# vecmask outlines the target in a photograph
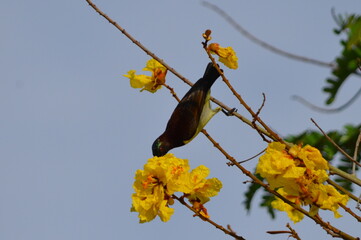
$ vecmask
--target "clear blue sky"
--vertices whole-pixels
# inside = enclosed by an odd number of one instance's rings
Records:
[[[175,215],[165,224],[158,219],[146,224],[139,224],[137,214],[129,212],[134,174],[151,156],[151,144],[163,131],[176,102],[165,89],[153,94],[130,88],[129,81],[121,76],[131,69],[141,70],[149,58],[118,31],[90,8],[85,0],[39,1],[7,0],[1,2],[0,13],[0,112],[0,240],[88,240],[105,239],[109,240],[130,239],[231,239],[218,230],[192,216],[190,211],[175,203]],[[327,96],[321,91],[326,77],[330,76],[330,69],[293,61],[266,51],[240,35],[220,17],[197,1],[129,1],[94,1],[104,11],[151,50],[182,74],[194,82],[202,75],[208,60],[200,44],[202,31],[212,28],[214,41],[234,48],[239,58],[239,70],[224,69],[232,84],[252,107],[258,108],[262,101],[262,93],[266,93],[267,101],[261,116],[279,135],[297,134],[306,129],[316,129],[309,120],[312,116],[326,131],[340,128],[346,123],[360,123],[360,99],[349,108],[338,114],[319,114],[290,99],[293,94],[301,95],[321,107]],[[332,33],[334,25],[331,15],[332,6],[339,13],[353,13],[361,8],[360,0],[340,1],[333,0],[313,1],[214,1],[253,34],[270,43],[290,52],[330,62],[340,51],[339,38]],[[212,219],[223,226],[230,224],[235,231],[247,239],[286,239],[286,236],[268,236],[265,232],[269,230],[284,230],[288,219],[284,213],[277,213],[277,221],[272,221],[263,209],[259,211],[256,200],[250,213],[246,213],[242,204],[247,186],[243,182],[249,179],[237,170],[226,166],[224,158],[202,134],[189,144],[172,151],[177,157],[190,159],[192,168],[204,164],[211,169],[211,175],[223,181],[225,187],[207,206]],[[258,134],[237,119],[217,114],[205,128],[230,154],[241,161],[261,151],[265,146]],[[307,219],[293,226],[303,239],[333,239],[311,221]],[[231,107],[236,107],[242,115],[249,116],[222,82],[218,80],[212,88],[212,95]],[[353,78],[343,86],[334,106],[339,106],[349,99],[360,86],[360,79]],[[361,235],[359,223],[345,216],[337,220],[330,218],[332,223],[354,235]],[[181,96],[190,88],[170,73],[166,81]],[[256,162],[244,164],[252,171]],[[325,219],[333,215],[321,212]]]

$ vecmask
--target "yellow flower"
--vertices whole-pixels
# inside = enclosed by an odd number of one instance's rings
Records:
[[[297,188],[297,185],[294,180],[292,181],[291,179],[296,179],[304,174],[305,169],[301,167],[297,167],[294,160],[285,150],[285,145],[278,142],[270,143],[266,150],[266,153],[260,157],[256,170],[256,173],[259,173],[262,177],[266,178],[270,185],[272,189],[287,186],[291,189]]]
[[[157,185],[152,190],[152,194],[140,194],[134,193],[132,196],[132,205],[131,212],[138,212],[138,216],[140,220],[140,223],[148,222],[154,219],[158,215],[161,219],[161,220],[165,222],[169,220],[174,211],[174,209],[168,207],[168,201],[164,199],[165,197],[164,190],[161,186]]]
[[[164,71],[168,70],[160,63],[156,60],[155,59],[151,59],[147,61],[146,66],[147,67],[143,68],[143,71],[149,71],[153,72],[155,69],[159,69],[163,71]]]
[[[339,204],[341,204],[346,205],[349,199],[348,195],[343,195],[338,192],[333,186],[329,185],[320,185],[318,191],[314,191],[315,205],[320,208],[324,210],[329,210],[334,212],[335,219],[336,218],[343,216],[338,213],[337,209],[339,208]]]
[[[169,185],[185,172],[189,170],[188,160],[174,157],[173,154],[167,154],[162,157],[156,157],[149,159],[147,163],[144,166],[144,170],[137,170],[135,176],[135,181],[133,185],[135,192],[132,196],[132,206],[131,211],[140,213],[138,215],[141,223],[148,222],[154,219],[158,215],[162,221],[168,221],[175,210],[169,207],[172,201],[171,196],[176,189],[172,189],[167,187]]]
[[[216,178],[206,179],[210,172],[208,168],[202,165],[201,165],[191,171],[191,173],[185,175],[185,177],[183,180],[183,187],[182,192],[186,193],[187,198],[191,201],[192,200],[196,200],[203,204],[204,204],[210,200],[210,197],[216,196],[222,187],[222,182]]]
[[[182,159],[175,157],[173,154],[169,153],[161,157],[154,157],[148,160],[148,161],[144,166],[144,170],[137,170],[134,185],[135,191],[146,191],[143,186],[147,186],[151,190],[151,186],[158,185],[166,186],[166,194],[170,196],[171,195],[178,190],[182,186],[178,186],[178,179],[184,174],[190,170],[190,167],[187,159]]]
[[[256,169],[256,173],[258,173],[268,181],[273,189],[280,187],[287,187],[287,185],[293,185],[292,181],[298,184],[308,185],[309,183],[314,182],[322,183],[328,179],[328,175],[325,169],[327,169],[327,161],[322,158],[322,156],[318,150],[310,146],[306,146],[302,148],[299,146],[295,146],[290,149],[288,154],[285,148],[285,145],[278,142],[274,142],[269,144],[266,150],[266,153],[260,157],[259,162]]]
[[[269,144],[264,155],[260,157],[259,162],[256,169],[256,173],[258,173],[267,180],[272,189],[276,189],[284,197],[300,206],[303,205],[310,205],[310,215],[316,215],[319,209],[334,211],[335,218],[341,216],[337,211],[340,203],[347,205],[348,197],[339,193],[333,186],[323,184],[329,177],[327,172],[328,168],[328,163],[322,156],[318,149],[308,145],[304,147],[300,146],[293,146],[287,152],[285,144],[274,142]],[[302,220],[303,215],[299,213],[290,206],[282,201],[280,198],[272,202],[272,207],[282,211],[286,211],[291,220],[295,222]]]
[[[288,156],[285,151],[284,152],[285,147],[282,143],[274,142],[269,144],[266,150],[266,153],[260,157],[259,162],[257,166],[256,173],[259,173],[263,177],[281,174],[285,172],[289,167],[295,166],[293,159]]]
[[[304,214],[303,214],[294,208],[287,204],[282,200],[278,198],[275,199],[271,204],[273,208],[278,210],[281,211],[285,211],[290,219],[295,223],[299,222],[300,221],[304,218]],[[281,194],[281,195],[285,197],[290,201],[298,205],[299,205],[297,197],[292,196],[288,195],[287,194],[283,189],[280,189],[276,191]]]
[[[141,88],[141,91],[146,90],[153,93],[157,91],[157,90],[161,88],[162,84],[164,84],[166,80],[165,79],[167,71],[167,69],[157,61],[155,59],[151,59],[147,62],[146,67],[142,70],[145,71],[150,71],[152,74],[152,76],[142,75],[135,75],[136,71],[132,70],[128,71],[128,74],[122,75],[130,79],[130,83],[131,87],[136,88]]]
[[[211,43],[210,45],[209,43],[208,50],[213,54],[215,54],[219,56],[219,61],[221,62],[226,66],[232,69],[237,69],[238,67],[238,57],[237,57],[235,52],[232,47],[228,47],[224,48],[222,47],[217,43]]]
[[[187,197],[192,204],[198,203],[197,208],[204,217],[208,216],[206,209],[203,204],[208,201],[210,197],[217,195],[223,185],[217,178],[205,179],[209,174],[209,169],[201,165],[190,172],[190,167],[187,159],[182,159],[176,158],[173,154],[169,153],[161,157],[152,157],[144,166],[144,170],[136,170],[135,179],[133,186],[135,192],[132,196],[132,207],[130,211],[137,212],[141,223],[148,222],[159,216],[162,221],[168,221],[175,210],[169,207],[174,202],[172,195],[176,192],[183,192],[185,197]]]
[[[303,161],[307,168],[312,169],[316,169],[314,170],[321,169],[328,170],[328,163],[322,156],[319,150],[309,145],[306,145],[301,149],[297,155],[298,159],[299,158]]]

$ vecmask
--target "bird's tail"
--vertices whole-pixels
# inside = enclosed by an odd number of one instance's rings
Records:
[[[203,76],[203,80],[204,80],[208,83],[209,87],[213,85],[213,84],[220,75],[216,68],[214,67],[212,62],[209,62],[207,66],[205,72]]]

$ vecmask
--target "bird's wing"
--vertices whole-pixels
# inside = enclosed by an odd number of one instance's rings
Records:
[[[205,126],[215,114],[219,112],[221,109],[222,108],[218,107],[214,109],[211,108],[210,97],[210,91],[209,90],[206,96],[205,101],[201,114],[198,125],[196,131],[192,137],[192,138],[183,142],[186,144],[191,141],[192,141]]]
[[[182,145],[189,141],[196,135],[199,122],[201,116],[207,93],[201,87],[197,87],[191,89],[183,98],[177,106],[174,111],[168,123],[166,131],[170,136],[174,135],[172,138],[181,140],[181,143]]]
[[[181,146],[193,139],[211,118],[215,113],[212,114],[209,101],[210,95],[210,88],[219,76],[217,69],[213,67],[212,63],[209,63],[202,78],[199,79],[185,95],[174,110],[169,120],[165,131],[161,136],[173,147]],[[200,123],[202,112],[205,112],[202,118]],[[206,98],[208,99],[206,103]]]

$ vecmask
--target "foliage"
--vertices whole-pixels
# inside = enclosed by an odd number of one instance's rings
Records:
[[[361,16],[355,15],[347,15],[343,16],[341,15],[335,16],[334,13],[334,18],[339,28],[334,29],[335,34],[339,35],[346,32],[347,38],[340,41],[343,49],[340,56],[335,59],[335,66],[332,72],[333,76],[327,79],[326,78],[327,86],[323,87],[323,91],[329,94],[326,104],[330,104],[334,101],[339,90],[342,84],[353,74],[357,73],[358,68],[359,64],[359,59],[361,59]]]

